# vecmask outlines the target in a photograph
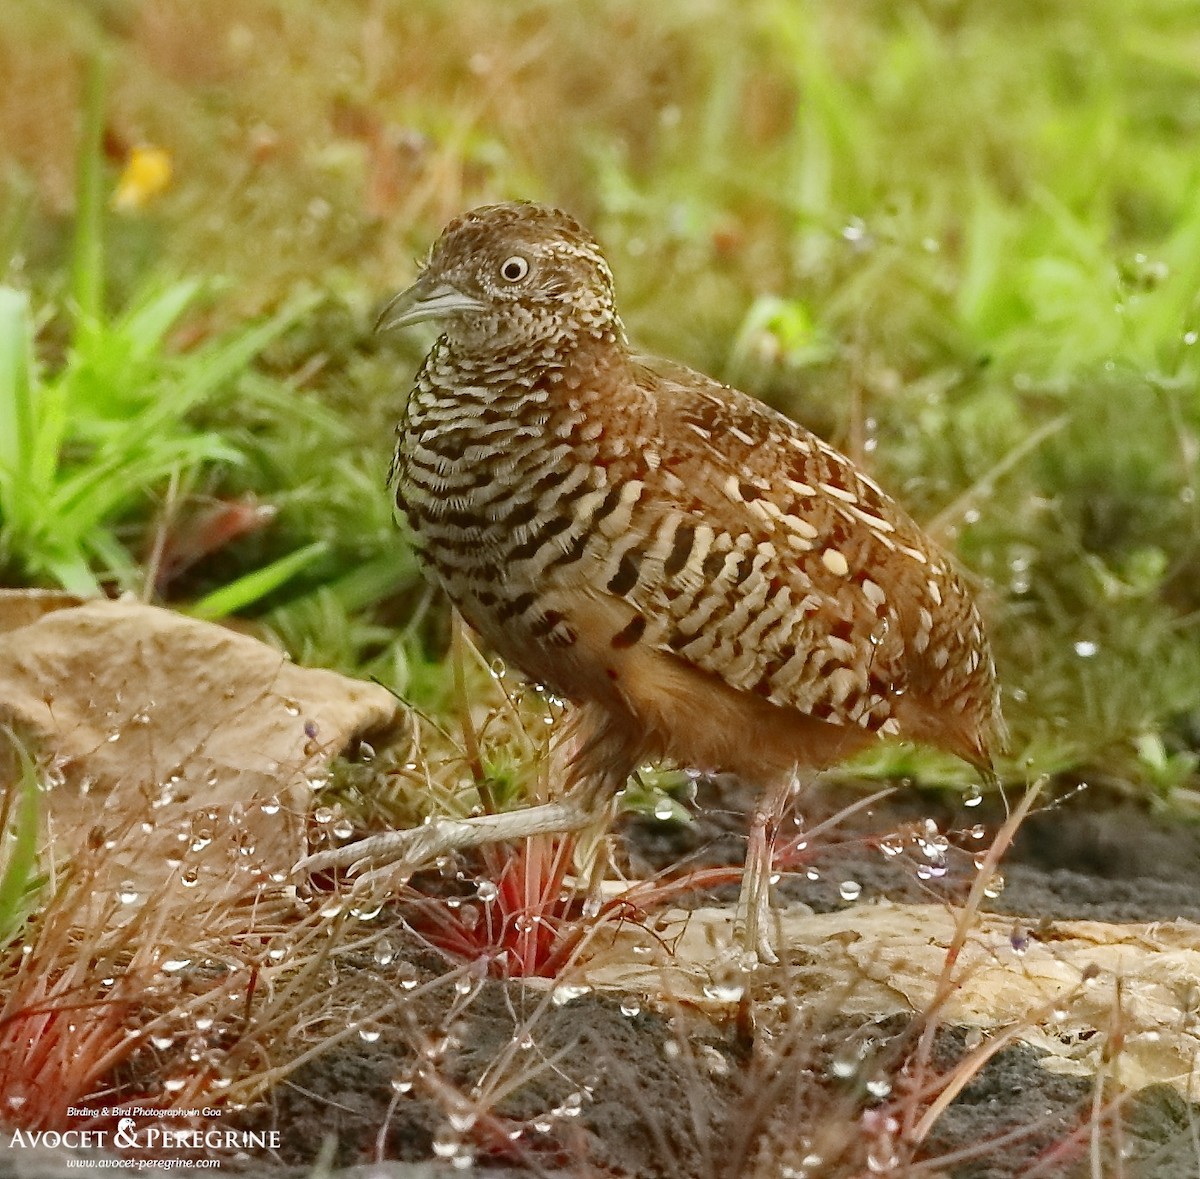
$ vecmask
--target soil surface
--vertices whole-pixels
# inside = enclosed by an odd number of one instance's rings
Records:
[[[282,1146],[274,1156],[223,1160],[223,1169],[290,1177],[311,1175],[317,1158],[334,1174],[399,1178],[455,1175],[707,1179],[742,1176],[908,1176],[877,1156],[869,1168],[804,1162],[805,1151],[852,1158],[866,1136],[887,1143],[887,1127],[875,1124],[862,1068],[849,1077],[839,1066],[847,1044],[862,1045],[856,1060],[895,1061],[912,1047],[913,1028],[903,1019],[788,1028],[786,1021],[749,1042],[742,1028],[716,1025],[705,1015],[593,994],[562,998],[543,984],[480,978],[429,950],[404,930],[395,912],[394,959],[382,965],[368,947],[339,961],[334,986],[349,1020],[367,1012],[386,1012],[300,1066],[239,1122],[245,1127],[279,1129]],[[1005,888],[987,906],[1031,920],[1081,918],[1118,922],[1200,920],[1200,826],[1082,791],[1045,805],[1025,822],[1003,865]],[[972,858],[985,848],[1004,813],[988,803],[970,808],[945,795],[899,791],[816,838],[790,863],[777,889],[781,897],[823,910],[845,907],[844,884],[861,885],[860,905],[880,896],[902,901],[962,900],[973,878]],[[1095,1117],[1093,1082],[1043,1070],[1033,1049],[1018,1044],[998,1052],[970,1081],[936,1123],[923,1149],[921,1175],[971,1179],[1086,1179]],[[1196,1179],[1200,1174],[1200,1112],[1164,1085],[1101,1108],[1104,1174],[1114,1141],[1121,1143],[1124,1179]],[[622,843],[630,872],[644,876],[685,861],[690,867],[739,861],[744,851],[747,796],[727,782],[701,782],[692,824],[626,818]],[[948,836],[946,871],[932,875],[903,838],[936,830]],[[947,1027],[934,1042],[933,1068],[947,1072],[970,1048],[969,1032]],[[65,1175],[63,1154],[36,1171],[33,1156],[0,1155],[0,1175]],[[806,831],[852,799],[830,791],[800,800]],[[472,1118],[467,1095],[483,1091],[491,1113]]]
[[[718,1179],[745,1174],[850,1175],[858,1171],[782,1162],[790,1171],[761,1166],[767,1144],[815,1139],[823,1122],[847,1116],[836,1078],[839,1047],[866,1034],[882,1055],[904,1043],[904,1021],[887,1020],[878,1026],[810,1028],[794,1042],[748,1048],[733,1027],[718,1027],[699,1014],[623,1010],[619,999],[590,994],[560,1006],[546,1003],[546,990],[514,981],[487,980],[456,1006],[452,987],[434,991],[408,1014],[410,1027],[368,1045],[352,1041],[309,1063],[280,1086],[255,1121],[286,1129],[279,1163],[301,1173],[336,1134],[333,1162],[346,1168],[377,1157],[411,1161],[416,1169],[391,1174],[609,1176]],[[1025,822],[1003,865],[1006,887],[987,907],[1037,920],[1080,918],[1118,922],[1200,920],[1200,826],[1081,791],[1045,805]],[[1004,817],[997,805],[966,806],[945,795],[899,791],[813,841],[779,883],[779,896],[824,910],[846,906],[841,885],[850,880],[861,886],[860,904],[882,896],[901,901],[962,900],[973,878],[972,859]],[[928,1174],[974,1179],[1087,1176],[1094,1094],[1091,1080],[1058,1076],[1040,1067],[1036,1051],[1018,1044],[1000,1052],[969,1082],[936,1125],[921,1156],[932,1164]],[[692,867],[738,862],[744,851],[747,796],[733,783],[701,782],[691,825],[627,818],[622,841],[633,874],[645,875],[685,862]],[[1126,1179],[1195,1179],[1200,1174],[1199,1113],[1165,1086],[1130,1096],[1110,1118],[1120,1117]],[[428,1162],[439,1151],[450,1155],[457,1136],[445,1132],[454,1097],[490,1074],[524,1082],[495,1106],[504,1116],[460,1135],[474,1143],[474,1155]],[[880,842],[888,833],[930,831],[930,822],[949,837],[946,873],[930,879],[916,855],[881,853]],[[948,1069],[964,1055],[965,1033],[947,1028],[936,1039],[934,1067]],[[832,792],[800,801],[807,828],[846,804],[847,796]],[[422,1082],[420,1027],[427,1042],[449,1027],[449,1040],[426,1045],[428,1073],[452,1088],[438,1093]],[[439,957],[413,948],[408,959],[426,978],[446,969]],[[415,1077],[416,1083],[397,1098],[392,1081]],[[362,985],[379,971],[365,962]],[[732,900],[733,887],[717,891],[717,899]],[[495,1062],[507,1052],[512,1062],[497,1071]],[[771,1129],[772,1119],[786,1123],[785,1134]]]

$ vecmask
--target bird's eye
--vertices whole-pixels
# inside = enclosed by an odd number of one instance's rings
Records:
[[[520,255],[515,255],[506,259],[499,268],[499,272],[502,278],[510,282],[517,282],[523,279],[529,273],[530,267],[528,260]]]

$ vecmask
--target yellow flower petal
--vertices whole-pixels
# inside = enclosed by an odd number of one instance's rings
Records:
[[[132,148],[113,195],[111,204],[115,210],[127,212],[142,209],[168,188],[172,176],[172,162],[170,154],[164,149],[152,146],[139,146]]]

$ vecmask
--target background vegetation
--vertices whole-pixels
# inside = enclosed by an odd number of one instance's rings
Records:
[[[0,582],[115,591],[256,619],[300,658],[379,676],[428,707],[446,701],[442,635],[382,485],[392,429],[422,342],[370,338],[371,308],[412,276],[413,263],[450,215],[482,201],[527,196],[565,205],[593,227],[610,253],[628,326],[638,343],[733,381],[790,412],[866,463],[960,553],[984,584],[1014,736],[1010,775],[1050,769],[1105,776],[1180,802],[1192,797],[1200,739],[1200,504],[1196,499],[1200,400],[1200,23],[1186,0],[881,0],[850,4],[786,0],[557,3],[552,0],[344,0],[91,0],[0,0],[0,353]]]

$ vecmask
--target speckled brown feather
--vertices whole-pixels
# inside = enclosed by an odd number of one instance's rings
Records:
[[[793,768],[825,766],[886,735],[910,736],[985,766],[1002,731],[992,661],[977,608],[949,560],[865,473],[814,435],[746,395],[688,369],[631,354],[615,310],[610,272],[595,241],[570,216],[540,205],[512,204],[476,209],[446,227],[407,302],[406,322],[441,314],[446,331],[427,357],[401,423],[393,473],[398,497],[428,567],[466,618],[505,659],[575,704],[575,777],[615,789],[635,766],[650,757],[767,780]]]

